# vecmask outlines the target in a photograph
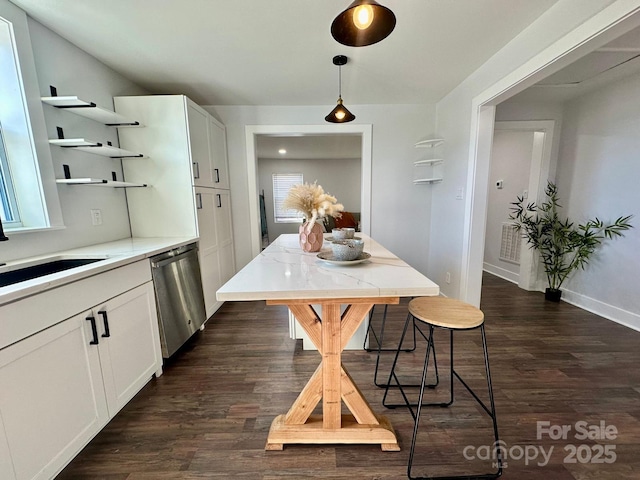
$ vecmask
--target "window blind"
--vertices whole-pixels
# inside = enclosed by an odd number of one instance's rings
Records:
[[[303,184],[303,175],[300,173],[275,173],[272,175],[273,183],[274,217],[275,223],[295,223],[299,222],[303,219],[303,215],[299,212],[294,210],[287,210],[283,209],[282,205],[292,185]]]

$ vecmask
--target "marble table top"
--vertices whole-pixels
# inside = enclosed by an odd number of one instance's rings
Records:
[[[392,297],[431,296],[439,294],[439,286],[390,252],[368,236],[358,232],[356,236],[362,238],[365,242],[364,251],[372,256],[364,262],[345,266],[326,262],[318,258],[316,253],[306,253],[300,248],[297,234],[286,234],[279,237],[217,291],[217,300],[222,301],[235,301],[295,299]],[[331,252],[330,244],[326,239],[331,234],[326,234],[322,252]]]

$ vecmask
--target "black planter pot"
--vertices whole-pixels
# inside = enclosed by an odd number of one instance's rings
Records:
[[[561,298],[562,292],[561,290],[557,289],[546,288],[545,293],[545,300],[555,302],[559,302]]]

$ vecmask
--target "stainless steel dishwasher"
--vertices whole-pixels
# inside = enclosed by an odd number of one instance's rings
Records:
[[[163,357],[168,358],[205,323],[206,317],[199,261],[197,243],[187,245],[177,248],[150,258],[155,292]]]

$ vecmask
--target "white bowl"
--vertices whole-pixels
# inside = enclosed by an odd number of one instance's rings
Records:
[[[351,239],[354,237],[355,233],[355,229],[351,227],[346,227],[344,228],[336,228],[332,229],[332,235],[334,240],[338,240]]]
[[[334,260],[345,261],[356,260],[363,252],[364,244],[364,240],[347,239],[345,240],[337,240],[332,242],[331,244]]]

